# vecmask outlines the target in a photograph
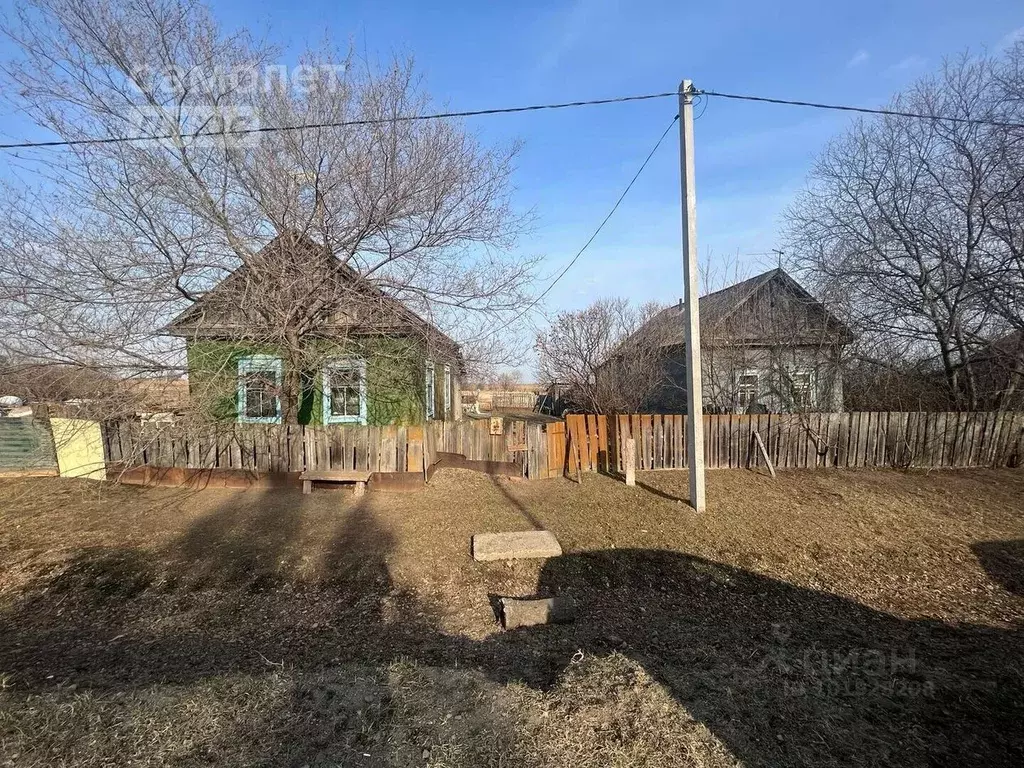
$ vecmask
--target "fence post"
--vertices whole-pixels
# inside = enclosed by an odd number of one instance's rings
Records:
[[[624,456],[625,474],[625,481],[627,486],[635,486],[635,477],[636,451],[635,440],[632,436],[625,440]]]

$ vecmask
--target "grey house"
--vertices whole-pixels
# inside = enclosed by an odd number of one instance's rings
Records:
[[[815,411],[840,411],[843,405],[842,350],[854,338],[849,329],[780,267],[700,298],[703,405],[708,413],[728,413]],[[661,350],[663,384],[651,398],[650,409],[656,413],[686,413],[685,318],[681,302],[662,311],[635,335],[652,334]]]

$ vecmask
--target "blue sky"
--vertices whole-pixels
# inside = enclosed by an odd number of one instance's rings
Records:
[[[891,94],[963,48],[995,50],[1024,30],[1024,3],[1013,1],[795,2],[619,2],[615,0],[498,3],[320,2],[285,6],[278,0],[221,0],[213,6],[226,23],[247,21],[281,42],[318,41],[325,30],[377,55],[413,53],[436,100],[462,110],[674,90],[683,76],[708,89],[873,106],[885,103]],[[589,237],[677,110],[672,100],[511,116],[473,118],[468,123],[487,141],[520,137],[525,143],[516,177],[518,205],[537,212],[537,230],[520,244],[526,251],[544,256],[548,276],[558,271]],[[696,124],[699,251],[722,265],[737,257],[748,272],[772,265],[773,256],[749,256],[778,246],[779,213],[803,183],[817,150],[851,118],[840,113],[712,100]],[[674,301],[681,294],[678,140],[673,132],[602,235],[549,295],[551,309],[580,307],[598,296],[627,295],[638,300]]]
[[[683,76],[708,89],[872,106],[883,104],[891,94],[963,48],[996,50],[1016,34],[1024,34],[1024,3],[1013,1],[797,2],[618,2],[614,0],[495,3],[471,2],[282,2],[278,0],[214,0],[214,11],[228,29],[244,24],[284,46],[288,57],[327,34],[384,59],[394,53],[414,55],[436,101],[455,109],[472,109],[674,90]],[[677,110],[670,100],[511,116],[471,118],[467,123],[486,141],[524,140],[517,176],[516,204],[537,214],[537,227],[520,247],[545,259],[544,275],[554,275],[589,237]],[[802,183],[817,151],[851,119],[840,113],[712,100],[696,124],[699,251],[721,265],[737,258],[748,273],[772,264],[774,256],[760,256],[778,245],[779,213]],[[681,292],[678,140],[673,133],[604,232],[549,296],[549,309],[576,308],[600,296],[625,295],[637,300],[675,301]]]

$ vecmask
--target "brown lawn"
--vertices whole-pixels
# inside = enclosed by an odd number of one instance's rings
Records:
[[[1021,471],[783,473],[778,480],[739,470],[709,474],[709,512],[696,517],[685,504],[686,473],[643,473],[635,490],[605,476],[525,483],[445,469],[422,492],[351,497],[342,492],[147,489],[48,479],[0,481],[0,765],[589,766],[1022,765],[1024,760],[1024,475]],[[555,531],[566,554],[546,562],[474,563],[468,555],[471,534],[536,527]],[[491,602],[498,595],[573,594],[581,611],[575,624],[502,632],[496,625]]]

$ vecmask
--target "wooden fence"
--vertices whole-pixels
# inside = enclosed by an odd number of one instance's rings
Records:
[[[532,411],[537,406],[538,394],[533,391],[505,390],[462,390],[461,397],[463,404],[471,405],[476,404],[479,412],[485,412],[509,410]]]
[[[774,466],[778,468],[836,468],[879,467],[958,468],[989,466],[1018,466],[1024,462],[1024,413],[983,413],[854,412],[836,413],[737,415],[708,415],[704,417],[705,462],[708,468],[746,468],[766,465],[753,435],[757,431]],[[620,471],[627,437],[635,440],[636,469],[686,469],[686,416],[633,414],[616,416],[570,415],[565,418],[569,433],[564,463],[571,474],[578,466],[584,471]]]
[[[540,425],[504,418],[501,433],[491,434],[490,419],[451,422],[436,421],[422,426],[327,426],[224,424],[201,426],[172,423],[141,424],[133,420],[104,424],[104,447],[106,462],[125,467],[144,466],[172,468],[242,470],[260,472],[301,472],[307,470],[363,470],[382,473],[423,472],[437,462],[439,453],[459,454],[472,461],[516,463],[526,477],[547,476],[547,439]]]
[[[137,420],[103,425],[105,461],[116,466],[243,470],[261,472],[348,469],[385,473],[425,473],[446,454],[456,454],[472,462],[494,462],[532,479],[574,474],[578,471],[620,471],[627,438],[634,438],[636,469],[685,469],[687,462],[684,415],[630,415],[607,416],[567,415],[565,422],[539,423],[506,417],[498,434],[491,434],[491,419],[434,422],[423,426],[387,427],[220,424],[201,428],[174,423],[141,425]],[[1024,462],[1024,413],[920,413],[862,412],[704,416],[705,456],[707,468],[753,468],[766,465],[753,434],[758,433],[775,468],[940,467],[1018,466]]]

